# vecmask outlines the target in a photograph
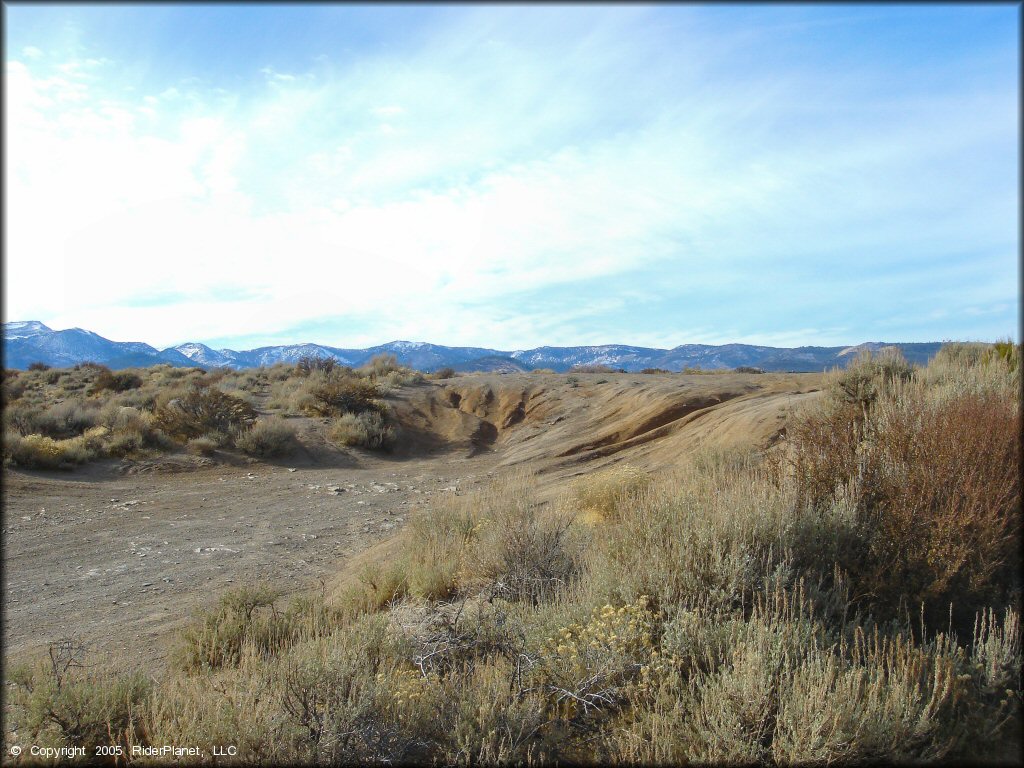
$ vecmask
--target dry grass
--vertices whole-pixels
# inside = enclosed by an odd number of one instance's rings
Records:
[[[634,502],[649,488],[653,480],[649,473],[625,463],[594,474],[585,476],[574,483],[572,488],[578,507],[586,520],[593,522],[614,519],[621,508]]]

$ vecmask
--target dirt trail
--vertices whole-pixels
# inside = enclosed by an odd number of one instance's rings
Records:
[[[539,474],[541,493],[553,492],[564,479],[623,459],[656,470],[670,467],[701,446],[767,445],[784,425],[787,411],[817,391],[818,375],[649,376],[628,374],[529,375],[476,375],[404,388],[391,399],[402,428],[401,444],[392,456],[335,448],[324,439],[321,419],[295,419],[303,448],[285,463],[269,463],[222,455],[206,461],[179,454],[126,467],[111,461],[64,473],[5,470],[2,520],[4,552],[4,647],[8,658],[39,649],[64,636],[76,635],[98,648],[157,661],[166,657],[173,629],[188,620],[194,606],[209,606],[228,587],[263,579],[290,591],[307,590],[320,579],[328,579],[366,550],[394,536],[411,512],[438,494],[469,492],[494,474],[520,467]]]

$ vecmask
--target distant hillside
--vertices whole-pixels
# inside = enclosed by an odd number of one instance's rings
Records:
[[[61,368],[90,360],[115,368],[138,367],[163,363],[178,366],[247,368],[272,365],[280,362],[293,363],[305,355],[332,357],[342,364],[357,367],[379,354],[394,354],[402,364],[427,372],[450,366],[459,371],[486,371],[511,372],[547,368],[562,372],[576,365],[605,365],[630,371],[657,368],[679,371],[689,367],[707,369],[753,366],[768,371],[811,372],[846,366],[863,349],[877,350],[885,346],[897,346],[911,363],[924,364],[940,349],[941,342],[907,343],[868,342],[854,346],[781,348],[740,344],[713,345],[687,344],[668,349],[616,345],[549,347],[510,351],[472,347],[451,347],[421,342],[395,341],[364,349],[349,349],[309,343],[262,347],[250,350],[213,349],[201,343],[188,342],[162,351],[142,342],[116,342],[79,328],[56,331],[35,320],[4,323],[4,366],[23,370],[36,361]]]

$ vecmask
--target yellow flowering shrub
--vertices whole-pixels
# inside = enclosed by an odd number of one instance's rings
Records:
[[[558,716],[568,719],[594,711],[618,707],[652,680],[662,675],[674,660],[662,656],[657,643],[661,614],[651,610],[649,598],[645,595],[632,602],[617,608],[609,604],[595,609],[586,624],[575,623],[563,628],[544,643],[538,671],[543,687],[553,698]]]

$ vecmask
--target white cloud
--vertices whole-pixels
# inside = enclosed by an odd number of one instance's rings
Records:
[[[503,347],[611,341],[589,327],[595,318],[628,310],[641,294],[686,300],[720,290],[738,296],[784,288],[782,274],[806,291],[823,266],[854,258],[861,282],[878,270],[927,273],[927,254],[991,246],[997,271],[1015,246],[1014,178],[966,167],[983,146],[1014,143],[1015,119],[964,114],[958,91],[906,103],[856,126],[834,121],[834,109],[865,84],[827,74],[753,72],[738,81],[716,75],[743,42],[691,35],[676,59],[664,62],[648,54],[647,10],[601,9],[571,46],[561,45],[576,17],[562,9],[537,9],[545,24],[510,10],[474,9],[419,51],[368,60],[356,70],[314,78],[264,67],[255,92],[226,93],[212,82],[147,83],[150,95],[124,97],[109,66],[109,82],[84,76],[107,64],[99,58],[46,65],[22,51],[27,63],[8,61],[8,316],[87,327],[114,338],[132,336],[155,344],[265,334],[328,317],[348,318],[359,330],[328,342],[362,345],[396,337]],[[634,316],[635,329],[616,341],[674,345],[688,332],[727,341],[767,339],[807,343],[816,335],[849,332],[845,321],[753,330],[757,317],[723,328],[696,321],[668,330]],[[560,289],[572,299],[585,281],[599,281],[606,294],[586,301],[547,301],[529,316],[519,313],[516,297]],[[987,114],[999,115],[1015,94],[979,87]],[[140,308],[128,300],[161,293],[183,295],[182,301]],[[219,302],[208,298],[225,289],[256,298]],[[983,285],[969,299],[980,303],[994,289]],[[978,194],[963,194],[962,178],[973,178]],[[834,289],[847,298],[856,280]]]

